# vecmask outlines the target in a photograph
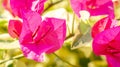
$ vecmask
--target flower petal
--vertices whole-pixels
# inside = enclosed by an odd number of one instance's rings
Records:
[[[23,15],[22,13],[23,17],[22,15],[23,19],[23,25],[22,32],[20,36],[20,43],[27,42],[25,43],[29,42],[32,42],[33,40],[33,32],[34,34],[37,28],[38,28],[41,23],[41,19],[40,15],[36,12],[30,11],[23,11]],[[36,23],[36,21],[37,21],[37,22]]]
[[[94,38],[93,43],[93,52],[94,50],[95,54],[100,55],[105,55],[110,54],[111,55],[113,53],[117,53],[115,52],[119,53],[120,51],[120,44],[119,46],[120,38],[119,40],[120,36],[120,26],[116,27],[115,27],[104,31],[100,33]],[[110,46],[110,50],[109,48]]]
[[[66,34],[66,25],[65,20],[61,19],[53,18],[46,18],[41,24],[39,29],[38,32],[37,32],[35,37],[34,38],[34,42],[37,43],[41,43],[41,42],[43,39],[46,43],[47,44],[43,46],[46,46],[53,47],[46,52],[47,53],[51,53],[59,49],[63,44]]]
[[[85,4],[83,4],[87,1],[85,0],[70,0],[71,6],[75,13],[80,17],[80,16],[79,12],[83,9],[85,8]]]
[[[47,1],[45,0],[37,0],[33,2],[31,9],[34,11],[38,12],[39,14],[43,14],[42,13],[44,10],[44,3]]]
[[[29,11],[24,11],[23,14],[23,25],[22,32],[20,36],[20,42],[22,50],[25,56],[31,59],[33,59],[37,61],[42,61],[42,57],[44,57],[40,54],[47,53],[51,53],[59,49],[63,44],[66,34],[66,25],[65,20],[61,19],[53,18],[45,18],[47,19],[42,22],[41,23],[41,18],[39,14],[37,12]]]
[[[97,3],[99,7],[100,8],[92,9],[88,9],[88,10],[91,14],[91,16],[103,15],[107,15],[111,18],[115,18],[114,9],[113,3],[112,0],[101,1],[103,2],[99,3],[100,0],[97,0],[98,2]],[[96,7],[97,7],[97,6],[96,5]]]
[[[27,5],[26,1],[28,0],[10,0],[10,4],[14,14],[17,16],[21,17],[21,9],[25,8],[29,9],[25,6]]]
[[[22,26],[22,25],[21,21],[17,20],[10,20],[9,23],[8,27],[8,31],[11,37],[16,38],[18,38],[21,32]]]
[[[91,33],[93,38],[99,33],[105,30],[116,26],[117,24],[116,25],[117,22],[108,17],[106,17],[96,22],[92,28],[92,32]]]
[[[70,0],[72,9],[73,9],[76,14],[80,17],[79,11],[80,13],[81,10],[85,10],[91,13],[89,14],[92,16],[103,15],[107,15],[111,17],[112,18],[116,17],[114,15],[114,9],[112,0],[104,0],[106,1],[102,0]]]
[[[39,44],[28,43],[26,44],[21,44],[22,51],[23,53],[28,59],[32,59],[38,62],[40,62],[44,61],[44,56],[43,55],[47,50],[51,48],[51,47],[46,46],[45,47],[46,43],[45,41],[41,41],[41,43]]]
[[[38,13],[33,11],[23,11],[23,21],[24,25],[27,25],[27,28],[24,29],[24,27],[23,27],[23,31],[25,31],[25,29],[29,28],[27,29],[29,29],[28,32],[26,32],[27,33],[30,32],[31,33],[30,37],[33,41],[33,38],[36,43],[37,39],[39,42],[39,38],[40,40],[43,35],[43,33],[44,35],[47,30],[47,26],[50,27],[52,27],[47,25],[47,24],[42,23],[41,19],[42,21],[42,19]],[[27,40],[27,39],[23,38],[27,36],[26,34],[25,36],[25,32],[24,32],[21,36],[22,39]],[[39,30],[43,31],[38,33],[38,30]],[[37,21],[37,22],[36,23],[36,21]],[[40,29],[39,28],[40,26]],[[22,37],[22,35],[23,35],[23,36]],[[37,36],[37,37],[36,38],[36,36]]]
[[[42,19],[40,15],[39,14],[39,13],[29,10],[25,10],[23,11],[22,12],[22,16],[24,23],[27,23],[31,31],[34,32],[38,27],[38,25],[39,27],[42,21]]]
[[[59,49],[59,47],[60,49],[63,44],[66,36],[66,24],[65,20],[61,19],[53,18],[46,18],[46,21],[51,23],[54,28],[54,30],[48,34],[44,40],[48,40],[48,45],[49,43],[54,46],[54,47],[50,49],[45,53],[51,53]],[[57,43],[57,41],[58,41],[58,42]]]
[[[108,67],[119,67],[120,65],[120,58],[119,57],[115,58],[117,57],[105,56],[107,57]]]
[[[10,0],[11,7],[15,15],[19,16],[20,17],[21,17],[21,13],[22,9],[31,10],[38,12],[41,14],[43,12],[44,6],[44,2],[47,0]]]

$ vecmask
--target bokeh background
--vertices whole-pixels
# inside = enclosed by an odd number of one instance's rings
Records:
[[[82,19],[78,18],[74,13],[71,8],[69,0],[48,0],[45,4],[45,9],[43,14],[42,15],[43,19],[45,17],[54,17],[59,18],[66,19],[67,27],[67,34],[66,39],[64,43],[64,44],[61,49],[55,52],[57,55],[57,56],[54,54],[46,54],[45,57],[46,57],[44,62],[37,62],[33,60],[30,60],[24,57],[21,57],[22,52],[19,46],[19,43],[17,39],[14,39],[10,37],[7,30],[8,30],[8,21],[12,18],[13,18],[11,14],[6,10],[3,8],[2,4],[3,0],[0,0],[0,63],[0,67],[74,67],[63,61],[66,61],[70,63],[79,67],[107,67],[107,62],[105,57],[103,56],[97,56],[93,53],[92,48],[92,40],[90,32],[91,34],[91,29],[95,22],[104,17],[105,16],[100,16],[90,17],[88,23],[85,22],[87,21],[82,21]],[[114,2],[115,12],[116,17],[114,18],[120,20],[120,2]],[[1,63],[1,62],[5,61],[3,62],[5,63]],[[14,58],[19,57],[16,59]],[[83,33],[85,34],[80,34]],[[58,56],[60,57],[57,57]]]

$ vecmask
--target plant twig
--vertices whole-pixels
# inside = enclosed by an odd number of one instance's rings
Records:
[[[53,53],[53,55],[54,55],[61,60],[66,63],[73,67],[79,67],[77,66],[72,64],[58,56],[56,53]]]
[[[20,59],[20,58],[24,57],[23,54],[22,54],[15,56],[12,58],[0,61],[0,64],[2,64],[8,61],[16,59]]]
[[[71,34],[64,39],[66,40],[74,36],[76,34]]]
[[[75,16],[75,12],[73,15],[72,26],[72,35],[74,32],[74,28]]]
[[[59,1],[52,3],[50,3],[48,7],[45,9],[44,8],[44,12],[45,12],[51,7],[63,1],[64,0],[59,0]]]
[[[120,21],[120,19],[116,19],[119,21]]]
[[[67,25],[67,29],[69,34],[71,34],[70,29],[68,23]]]

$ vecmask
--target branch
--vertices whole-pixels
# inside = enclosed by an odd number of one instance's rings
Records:
[[[76,34],[71,34],[64,39],[66,40],[74,36]]]
[[[45,9],[44,8],[44,12],[45,12],[50,8],[55,5],[63,1],[64,0],[59,0],[59,1],[52,3],[48,4],[50,5]]]
[[[74,34],[74,29],[75,17],[75,12],[73,15],[72,26],[72,34]]]
[[[73,67],[79,67],[77,66],[72,64],[58,56],[56,53],[53,53],[53,55],[54,55],[61,60],[66,63]]]
[[[20,59],[20,58],[24,57],[23,54],[22,54],[15,56],[12,58],[0,61],[0,64],[2,64],[8,61],[16,59]]]

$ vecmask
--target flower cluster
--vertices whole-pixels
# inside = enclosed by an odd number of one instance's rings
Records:
[[[117,20],[113,19],[115,18],[114,12],[113,1],[111,0],[70,0],[71,4],[72,7],[75,13],[80,17],[80,11],[83,11],[84,10],[89,12],[91,16],[104,15],[108,15],[104,18],[103,18],[96,22],[92,28],[91,35],[92,33],[93,41],[93,45],[92,43],[93,50],[96,55],[105,55],[107,59],[108,62],[108,66],[111,67],[119,67],[120,65],[120,43],[119,45],[120,41],[120,26],[117,25]]]
[[[120,41],[120,26],[118,26],[115,24],[118,22],[107,17],[105,18],[104,18],[100,20],[97,22],[96,23],[93,27],[92,30],[92,35],[94,36],[91,36],[95,39],[93,39],[93,43],[92,47],[93,45],[93,50],[96,55],[105,55],[107,59],[108,63],[108,66],[111,67],[119,67],[120,65],[120,43],[119,45]]]
[[[10,0],[10,7],[8,7],[5,5],[4,5],[5,7],[10,9],[13,15],[18,17],[23,20],[22,21],[18,20],[10,20],[9,22],[8,31],[10,35],[14,38],[18,38],[20,43],[21,48],[24,55],[25,56],[30,59],[32,59],[36,61],[40,62],[44,60],[44,53],[49,53],[47,54],[55,52],[57,50],[62,47],[64,41],[66,36],[66,21],[64,19],[54,18],[48,18],[48,17],[43,20],[42,21],[42,17],[40,15],[44,10],[44,2],[45,4],[46,0]],[[7,1],[9,0],[4,0]]]
[[[52,53],[61,48],[64,42],[66,35],[66,21],[63,19],[48,17],[47,17],[43,20],[41,16],[44,11],[44,2],[45,4],[46,0],[4,0],[3,3],[4,7],[15,17],[17,17],[21,19],[22,20],[15,20],[11,19],[9,22],[8,31],[11,36],[11,37],[20,39],[19,40],[19,44],[20,42],[21,49],[24,55],[25,56],[30,59],[32,59],[40,62],[44,60],[44,54],[47,53]],[[93,39],[92,48],[93,48],[93,52],[97,55],[105,55],[107,60],[108,64],[109,67],[119,67],[120,65],[120,26],[118,26],[117,20],[115,20],[114,8],[113,1],[111,0],[70,0],[70,3],[72,8],[76,15],[80,18],[85,18],[86,21],[86,16],[83,15],[87,14],[87,18],[89,18],[91,16],[105,15],[103,16],[105,17],[101,19],[94,24],[91,31],[91,35]]]
[[[103,15],[107,15],[111,17],[112,18],[116,17],[114,15],[114,9],[112,0],[70,0],[71,4],[71,6],[76,14],[80,17],[80,11],[84,11],[83,10],[90,12],[91,17],[92,16]]]

